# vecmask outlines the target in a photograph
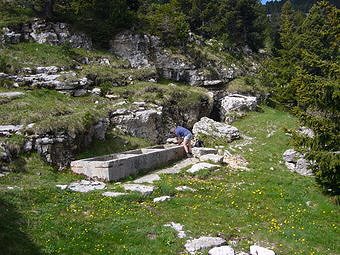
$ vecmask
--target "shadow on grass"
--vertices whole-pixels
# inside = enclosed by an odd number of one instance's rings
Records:
[[[14,206],[0,198],[0,254],[13,255],[25,254],[36,255],[41,255],[43,254],[37,246],[30,239],[22,230],[25,223],[21,215],[15,210]]]

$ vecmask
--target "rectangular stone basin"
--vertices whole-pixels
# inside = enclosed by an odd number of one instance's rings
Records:
[[[165,166],[170,163],[182,159],[185,155],[183,146],[169,145],[161,145],[152,147],[128,151],[120,153],[85,159],[74,161],[71,162],[71,170],[76,173],[85,175],[92,178],[97,178],[108,181],[114,181],[122,179],[132,175],[135,175],[139,173]]]

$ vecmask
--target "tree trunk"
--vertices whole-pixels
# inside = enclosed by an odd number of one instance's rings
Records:
[[[47,0],[45,3],[42,13],[43,16],[49,18],[51,18],[53,15],[53,10],[55,2],[55,0]]]

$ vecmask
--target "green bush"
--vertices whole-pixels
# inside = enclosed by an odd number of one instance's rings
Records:
[[[8,68],[8,58],[5,56],[0,55],[0,72],[7,72]]]

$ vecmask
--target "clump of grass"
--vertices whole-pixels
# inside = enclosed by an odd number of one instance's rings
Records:
[[[98,85],[102,83],[108,82],[115,83],[119,84],[124,83],[126,84],[132,80],[144,80],[156,76],[156,70],[153,68],[133,69],[129,69],[115,68],[110,66],[106,66],[95,64],[93,65],[88,65],[84,66],[81,72],[80,71],[81,75],[89,77],[95,80]]]
[[[29,8],[25,8],[11,3],[7,1],[1,1],[0,4],[0,28],[11,26],[13,26],[21,24],[26,23],[32,20],[34,16],[34,12]]]
[[[82,97],[77,98],[62,94],[54,90],[40,89],[38,90],[26,91],[24,96],[13,100],[3,105],[0,109],[0,113],[2,117],[0,120],[0,125],[5,125],[10,124],[17,125],[21,124],[26,125],[31,123],[35,123],[34,128],[35,132],[39,133],[63,131],[68,131],[74,133],[85,130],[88,126],[96,121],[101,117],[106,116],[110,108],[110,104],[106,99],[94,96]],[[100,103],[95,103],[97,101]]]
[[[76,63],[73,59],[72,54],[67,47],[59,46],[53,46],[45,44],[31,43],[20,43],[13,45],[9,45],[5,48],[1,52],[3,56],[7,58],[7,63],[9,71],[13,72],[17,70],[22,68],[27,67],[33,68],[39,66],[70,66]]]
[[[81,60],[81,58],[85,58],[85,57],[89,59],[89,61],[98,61],[99,59],[106,58],[110,63],[110,67],[115,68],[126,68],[129,66],[129,62],[126,60],[119,58],[116,56],[106,51],[96,50],[88,50],[81,48],[73,48],[72,50],[75,55],[77,60]]]
[[[172,85],[162,83],[136,82],[135,84],[123,87],[112,87],[109,91],[122,97],[130,101],[130,102],[137,101],[145,101],[151,103],[155,103],[160,105],[173,104],[179,104],[183,107],[191,107],[202,100],[208,100],[207,90],[197,87],[183,86],[179,84],[174,86]]]
[[[265,95],[268,91],[262,85],[261,87],[260,81],[255,77],[249,76],[245,76],[243,77],[237,78],[229,83],[227,87],[228,92],[241,94],[250,95],[256,95],[254,96]]]
[[[93,73],[98,75],[102,74],[104,76],[109,74],[114,68],[123,68],[129,67],[127,61],[120,59],[111,53],[95,50],[88,50],[80,48],[71,48],[70,45],[66,44],[58,46],[55,45],[41,44],[30,42],[26,42],[13,45],[8,45],[1,51],[0,62],[0,71],[13,72],[19,69],[26,67],[34,68],[40,66],[67,66],[65,67],[79,65],[85,57],[91,62],[95,63],[104,57],[110,62],[110,66],[105,66],[97,64],[91,65],[84,67],[84,73],[88,74],[88,70],[93,70]],[[119,69],[116,73],[123,72],[121,69]],[[99,71],[103,69],[102,73]]]

